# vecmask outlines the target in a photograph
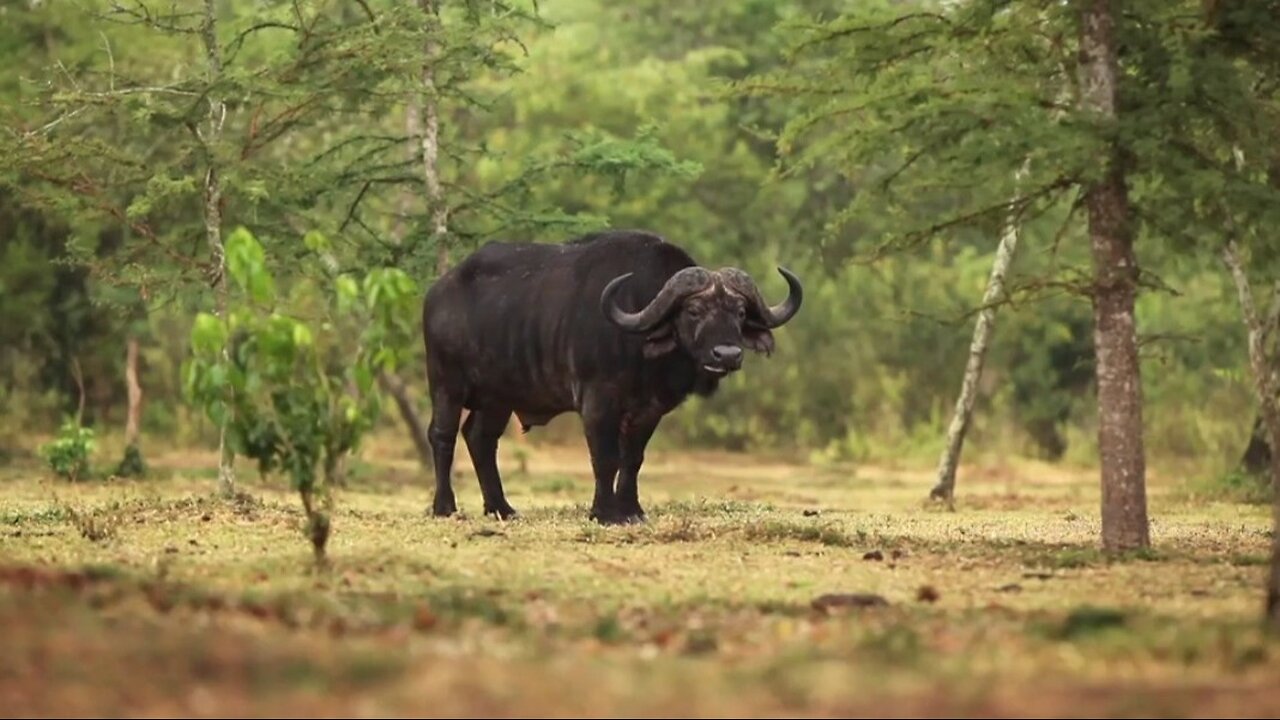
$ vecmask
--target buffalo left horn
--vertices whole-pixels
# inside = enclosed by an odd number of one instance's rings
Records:
[[[753,305],[756,312],[766,328],[776,328],[790,321],[800,309],[803,299],[803,287],[798,277],[784,267],[777,267],[778,271],[787,282],[789,289],[788,297],[774,307],[766,304],[756,284],[749,274],[737,268],[724,268],[718,271],[727,286],[743,295]]]

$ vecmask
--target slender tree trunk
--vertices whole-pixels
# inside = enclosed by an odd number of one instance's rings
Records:
[[[78,393],[78,403],[76,417],[76,424],[78,427],[83,425],[83,418],[86,399],[86,394],[82,369],[78,357],[72,356],[72,365],[73,379],[76,384]]]
[[[937,483],[930,493],[931,498],[944,500],[949,508],[953,506],[955,478],[964,441],[969,425],[996,315],[995,303],[1004,291],[1005,276],[1015,256],[1020,232],[1016,214],[1011,210],[1005,223],[983,299],[983,306],[977,319],[961,388],[947,435],[947,443],[939,461]],[[1028,162],[1024,163],[1015,175],[1015,187],[1019,185],[1028,171]]]
[[[127,341],[126,364],[126,383],[128,403],[128,409],[125,433],[125,446],[135,446],[139,443],[141,409],[142,405],[143,393],[138,378],[138,362],[139,344],[136,337],[130,336]]]
[[[441,187],[438,162],[439,140],[439,107],[435,75],[438,52],[438,43],[436,35],[439,30],[438,7],[441,0],[419,0],[421,8],[428,18],[429,25],[424,35],[424,61],[421,78],[421,117],[423,124],[421,147],[421,157],[427,202],[430,209],[432,236],[437,256],[436,270],[438,276],[443,275],[449,266],[448,207]]]
[[[389,372],[383,372],[379,374],[379,383],[383,390],[392,396],[403,419],[416,448],[420,462],[424,468],[429,469],[433,467],[433,455],[426,428],[422,422],[407,391],[405,382],[397,375]]]
[[[378,376],[380,387],[391,396],[415,446],[420,462],[429,471],[433,466],[432,453],[426,429],[409,395],[406,384],[398,374],[384,371]],[[413,209],[414,193],[405,188],[399,195],[397,216],[392,235],[397,244],[404,244],[408,230],[408,221]],[[417,139],[422,131],[421,124],[422,105],[417,100],[407,103],[405,118],[406,134],[414,140],[409,153],[411,159],[419,160],[420,145],[416,145]]]
[[[216,87],[209,93],[207,100],[209,107],[207,125],[197,133],[204,147],[208,165],[203,188],[206,238],[211,252],[217,315],[224,318],[227,308],[226,262],[221,233],[222,215],[221,211],[222,191],[221,180],[216,164],[216,149],[226,117],[226,105],[218,96]],[[222,76],[221,50],[217,37],[215,0],[205,0],[205,17],[201,32],[210,81],[215,84]],[[219,469],[218,474],[219,490],[225,495],[233,495],[235,483],[232,454],[226,442],[226,422],[219,429]],[[224,358],[228,350],[224,347]]]
[[[1146,496],[1141,379],[1136,337],[1135,304],[1138,268],[1134,252],[1125,174],[1118,148],[1113,147],[1103,176],[1085,189],[1094,268],[1093,300],[1102,496],[1102,545],[1108,553],[1150,546]],[[1117,67],[1113,13],[1110,0],[1083,0],[1080,44],[1083,109],[1105,127],[1114,127],[1117,114]]]
[[[1280,447],[1280,402],[1277,398],[1276,381],[1266,349],[1267,328],[1257,313],[1249,281],[1234,240],[1229,240],[1223,251],[1223,259],[1231,273],[1237,289],[1242,316],[1248,335],[1248,350],[1257,402],[1272,447]],[[1272,554],[1266,592],[1265,617],[1268,624],[1274,631],[1280,632],[1280,454],[1272,453],[1270,459],[1270,479],[1273,490],[1273,527]]]

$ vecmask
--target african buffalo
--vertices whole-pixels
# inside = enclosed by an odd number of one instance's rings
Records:
[[[749,274],[736,268],[702,269],[684,250],[649,232],[616,230],[592,234],[561,244],[490,242],[440,277],[425,295],[422,319],[432,411],[429,429],[436,483],[433,511],[439,517],[457,512],[451,472],[462,409],[471,410],[461,429],[481,486],[485,513],[507,518],[516,514],[504,495],[496,458],[498,441],[514,412],[526,431],[570,410],[581,415],[596,483],[591,518],[606,524],[644,520],[636,485],[646,446],[661,419],[692,393],[704,396],[714,393],[720,380],[741,367],[744,348],[769,355],[775,346],[771,331],[795,317],[804,296],[800,279],[784,268],[777,268],[789,285],[789,296],[777,306],[767,305]]]

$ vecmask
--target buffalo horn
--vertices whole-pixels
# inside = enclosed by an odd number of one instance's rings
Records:
[[[614,297],[623,284],[634,274],[628,273],[615,278],[603,289],[601,296],[601,306],[608,318],[616,325],[625,331],[641,333],[649,331],[660,323],[680,300],[708,286],[712,280],[712,272],[700,267],[686,267],[670,277],[655,297],[642,309],[634,313],[624,311],[616,304]]]

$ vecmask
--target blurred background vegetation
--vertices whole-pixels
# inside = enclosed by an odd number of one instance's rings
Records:
[[[786,22],[892,4],[829,0],[747,0],[731,3],[582,0],[543,0],[534,6],[444,3],[439,33],[440,175],[449,207],[450,255],[456,259],[490,238],[558,242],[598,225],[651,229],[688,248],[704,265],[739,265],[754,274],[769,299],[786,292],[773,266],[787,265],[807,283],[805,310],[781,333],[776,355],[754,360],[714,398],[694,401],[666,419],[655,441],[659,446],[779,453],[823,461],[935,461],[944,439],[1000,229],[999,219],[948,229],[927,242],[876,255],[884,237],[931,207],[852,202],[862,189],[857,175],[818,160],[781,170],[778,136],[810,100],[784,93],[744,94],[740,82],[773,72],[787,55]],[[23,458],[83,402],[83,421],[103,434],[120,432],[126,420],[125,344],[139,338],[145,442],[216,448],[218,431],[182,398],[182,369],[195,313],[213,306],[203,215],[205,174],[212,165],[221,174],[223,233],[245,225],[260,238],[283,283],[323,283],[296,262],[309,229],[324,232],[344,267],[398,266],[425,288],[433,279],[438,251],[415,153],[420,138],[408,111],[421,67],[418,8],[387,1],[291,3],[216,0],[221,75],[211,75],[200,36],[200,3],[176,3],[187,14],[146,15],[146,4],[8,0],[0,10],[0,111],[9,130],[0,144],[0,459]],[[1069,196],[1026,218],[1009,285],[1038,291],[1001,307],[968,444],[969,453],[1029,457],[1083,465],[1097,463],[1089,299],[1048,281],[1088,267],[1088,237]],[[1236,468],[1254,425],[1244,336],[1229,277],[1214,253],[1184,254],[1151,240],[1153,224],[1143,224],[1137,245],[1143,265],[1165,289],[1145,288],[1138,305],[1149,463],[1179,480],[1225,476]],[[421,414],[428,411],[419,342],[400,374]],[[201,144],[208,93],[227,103],[219,142]],[[564,417],[529,441],[577,440],[577,420]],[[385,413],[379,421],[386,432],[402,432],[400,417]]]

